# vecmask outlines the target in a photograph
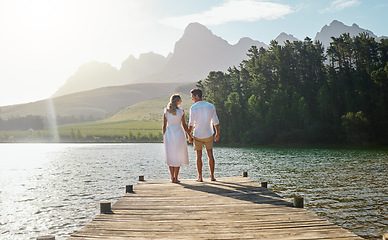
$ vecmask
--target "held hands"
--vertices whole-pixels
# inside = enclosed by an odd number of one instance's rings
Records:
[[[219,133],[217,132],[214,137],[214,141],[217,141],[215,142],[219,141]]]
[[[189,143],[193,143],[193,138],[190,134],[188,137],[189,141]]]

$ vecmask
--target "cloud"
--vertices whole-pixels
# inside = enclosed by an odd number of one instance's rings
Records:
[[[356,6],[360,4],[361,2],[357,0],[335,0],[330,3],[330,6],[325,9],[321,10],[320,13],[332,12],[336,12],[341,11],[346,8]]]
[[[205,25],[221,25],[230,22],[252,22],[264,19],[265,20],[273,20],[284,17],[286,15],[295,12],[289,5],[255,0],[228,0],[228,1],[219,6],[214,7],[209,10],[200,13],[182,16],[167,18],[160,20],[161,23],[167,25],[182,29],[184,29],[190,22],[198,22]]]

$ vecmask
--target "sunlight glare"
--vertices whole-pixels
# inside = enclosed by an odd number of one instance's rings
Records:
[[[53,138],[53,142],[57,142],[59,141],[58,124],[57,126],[56,112],[53,100],[54,99],[51,98],[47,99],[47,109],[48,115],[47,115],[49,127],[51,133]]]
[[[49,152],[53,152],[63,147],[62,145],[58,144],[16,144],[13,143],[9,144],[0,144],[0,170],[12,170],[27,169],[40,168],[44,164],[50,160]]]
[[[32,1],[28,0],[20,0],[16,3],[18,3],[19,17],[21,21],[24,26],[32,31],[42,30],[48,30],[56,26],[60,20],[63,14],[64,5],[64,1],[54,0],[56,1],[48,0],[36,0]]]

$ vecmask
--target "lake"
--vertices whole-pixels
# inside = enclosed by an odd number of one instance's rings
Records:
[[[164,162],[164,153],[163,144],[158,143],[145,144],[0,144],[0,239],[32,239],[44,235],[55,235],[57,239],[65,239],[89,222],[99,214],[99,201],[115,201],[125,194],[125,186],[129,184],[135,185],[139,175],[144,175],[146,179],[168,179],[170,175],[167,167]],[[294,195],[303,195],[305,199],[305,208],[336,224],[353,232],[366,239],[382,239],[382,235],[388,232],[388,148],[369,147],[236,147],[215,147],[214,152],[216,160],[216,177],[240,176],[243,171],[248,171],[249,177],[258,182],[267,181],[269,189],[292,201]],[[195,165],[195,153],[189,145],[190,167],[181,168],[180,178],[192,179],[197,177]],[[204,160],[204,180],[209,182],[209,174],[206,157]]]

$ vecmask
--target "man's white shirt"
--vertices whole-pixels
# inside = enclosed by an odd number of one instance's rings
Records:
[[[197,102],[191,106],[190,110],[189,125],[194,127],[193,136],[200,139],[210,138],[214,133],[213,126],[219,124],[219,120],[214,105],[203,100]]]

